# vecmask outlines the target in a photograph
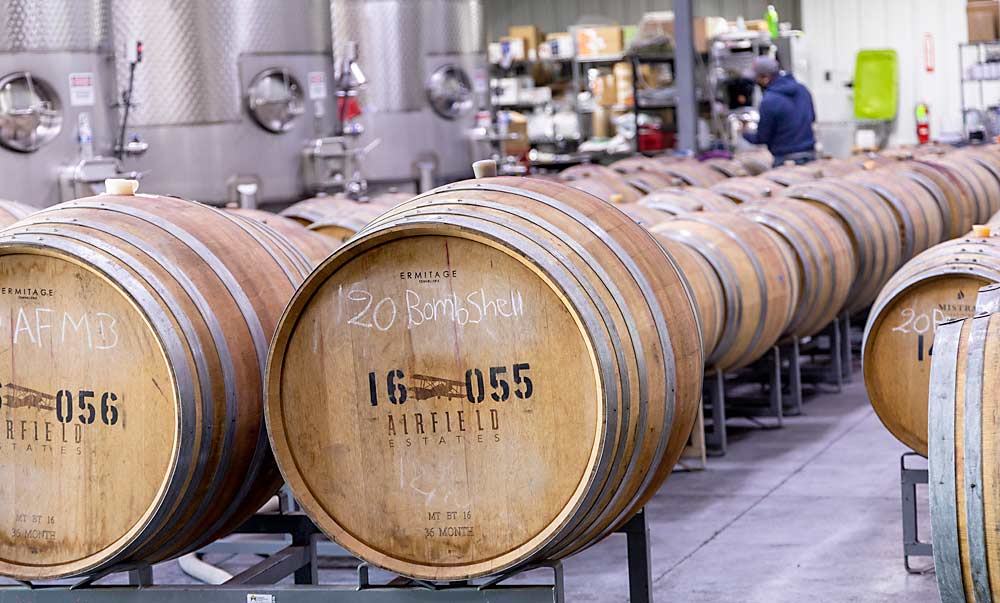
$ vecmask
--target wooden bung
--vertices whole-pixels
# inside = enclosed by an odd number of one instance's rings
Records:
[[[326,534],[365,561],[403,575],[432,580],[458,580],[495,573],[539,559],[558,559],[598,541],[634,514],[666,479],[687,440],[699,406],[703,359],[699,328],[686,283],[671,260],[648,233],[612,205],[562,184],[538,179],[503,177],[471,180],[448,185],[392,209],[356,235],[309,277],[288,307],[274,340],[268,368],[266,412],[272,443],[285,479],[308,514]]]
[[[233,531],[277,491],[281,481],[268,447],[262,409],[263,374],[269,341],[282,309],[309,268],[284,240],[265,237],[227,213],[198,203],[165,196],[107,194],[66,203],[34,214],[0,233],[0,327],[5,343],[0,352],[0,484],[0,575],[30,581],[92,573],[119,564],[153,564],[197,549]]]

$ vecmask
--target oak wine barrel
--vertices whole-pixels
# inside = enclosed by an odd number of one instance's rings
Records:
[[[227,208],[227,211],[235,215],[268,226],[286,239],[308,259],[310,265],[316,265],[330,255],[339,245],[341,241],[334,237],[321,235],[308,229],[295,220],[269,212],[255,209],[237,208]]]
[[[0,199],[0,228],[4,228],[38,211],[38,208],[19,202]]]
[[[1000,452],[996,436],[1000,429],[1000,376],[997,372],[997,360],[1000,356],[1000,314],[982,313],[975,317],[947,322],[939,326],[930,373],[929,397],[926,401],[929,411],[929,491],[935,572],[942,601],[971,603],[994,600],[1000,597],[1000,579],[997,575],[996,559],[1000,553],[1000,535],[994,527],[1000,523]]]
[[[283,475],[306,512],[327,535],[365,561],[403,575],[432,580],[456,580],[495,573],[536,560],[562,558],[606,536],[646,502],[671,471],[687,439],[699,407],[703,360],[699,329],[686,280],[648,232],[610,204],[566,186],[541,180],[505,177],[453,183],[400,205],[365,228],[314,271],[291,301],[277,330],[269,361],[266,410],[271,441]]]
[[[353,228],[357,221],[366,219],[365,224],[383,211],[413,196],[407,193],[394,193],[390,192],[356,200],[343,195],[319,196],[297,202],[279,213],[308,227],[316,222],[349,220],[351,225],[345,228],[340,238],[347,238],[360,227]],[[350,216],[358,216],[355,220],[350,221]]]
[[[879,195],[891,210],[896,221],[902,246],[902,256],[905,260],[944,240],[945,234],[942,210],[934,196],[919,184],[907,178],[900,178],[895,172],[887,170],[859,171],[848,176],[848,180],[859,183]]]
[[[783,187],[779,184],[769,179],[754,176],[731,178],[711,186],[710,190],[725,196],[736,203],[745,203],[770,196]]]
[[[652,227],[651,231],[658,239],[668,238],[687,245],[692,251],[701,254],[718,275],[725,292],[725,318],[723,335],[714,353],[706,358],[706,368],[723,371],[743,367],[763,356],[778,340],[792,319],[798,303],[799,284],[790,251],[766,228],[736,212],[700,212],[686,214]]]
[[[771,180],[783,186],[791,186],[797,184],[808,183],[822,178],[822,170],[812,163],[803,165],[783,165],[769,170],[761,174],[760,177]]]
[[[862,359],[865,384],[872,405],[882,422],[895,437],[918,453],[927,454],[927,388],[931,357],[938,325],[943,321],[974,315],[976,291],[983,286],[1000,281],[1000,238],[970,235],[939,244],[920,254],[902,267],[886,284],[873,305],[865,328]]]
[[[729,159],[718,157],[705,160],[701,163],[720,173],[727,178],[746,177],[750,177],[750,172],[746,169],[742,163],[734,159]]]
[[[91,573],[119,564],[159,562],[199,548],[237,528],[276,492],[282,482],[268,445],[262,407],[262,387],[269,340],[285,304],[309,267],[283,239],[263,237],[245,221],[200,203],[157,195],[103,195],[65,203],[29,216],[0,235],[1,330],[5,331],[0,384],[0,482],[0,575],[31,581]]]
[[[751,176],[757,176],[771,169],[773,162],[773,157],[770,152],[763,148],[759,148],[749,151],[741,151],[734,154],[734,159],[742,165]]]
[[[678,267],[680,274],[687,280],[698,316],[701,330],[704,353],[706,358],[713,354],[721,341],[726,318],[725,290],[715,270],[703,254],[676,240],[653,232],[654,236]]]
[[[793,251],[801,288],[798,305],[785,334],[800,337],[815,335],[833,321],[846,303],[849,290],[855,279],[856,261],[849,237],[837,220],[822,210],[810,204],[790,199],[775,199],[766,201],[742,205],[739,212],[781,236]]]
[[[872,303],[880,290],[902,261],[902,243],[895,218],[889,207],[877,194],[856,182],[836,179],[824,179],[804,184],[795,185],[782,191],[784,196],[812,203],[837,219],[849,235],[857,262],[856,278],[848,295],[848,303],[845,310],[852,314],[862,310]]]
[[[970,229],[973,223],[973,216],[976,210],[973,199],[946,171],[924,163],[907,160],[888,165],[885,169],[890,171],[897,176],[902,176],[915,182],[930,193],[938,205],[941,214],[944,240],[959,237]]]
[[[727,176],[709,166],[695,160],[670,161],[661,159],[660,164],[664,171],[690,186],[706,188],[714,184],[725,180]]]
[[[624,175],[607,167],[595,164],[582,164],[571,167],[559,172],[559,179],[566,181],[573,181],[591,179],[598,181],[612,190],[621,197],[621,202],[627,203],[636,201],[643,195],[638,189],[631,185]]]

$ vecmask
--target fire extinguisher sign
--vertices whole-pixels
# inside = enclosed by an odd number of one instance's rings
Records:
[[[933,34],[925,31],[923,38],[923,53],[925,69],[927,73],[934,73],[935,69],[935,58]]]

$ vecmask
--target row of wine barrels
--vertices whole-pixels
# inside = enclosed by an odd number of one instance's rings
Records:
[[[996,444],[996,435],[1000,430],[1000,378],[997,372],[997,359],[1000,355],[1000,315],[984,313],[975,317],[947,322],[939,326],[930,371],[930,395],[925,401],[929,409],[929,490],[935,572],[942,601],[970,603],[995,600],[1000,596],[1000,582],[995,561],[1000,550],[1000,538],[995,527],[1000,520],[1000,451]]]
[[[642,193],[630,183],[623,174],[604,166],[593,164],[582,164],[565,169],[559,173],[559,179],[569,181],[585,181],[581,184],[586,186],[591,180],[596,181],[603,187],[610,189],[612,193],[620,196],[620,202],[628,203],[637,201],[641,197]],[[602,195],[597,195],[607,201],[611,200]]]
[[[754,150],[744,151],[740,151],[734,154],[734,160],[741,164],[750,176],[757,176],[771,169],[773,162],[773,156],[765,149],[759,148]]]
[[[703,164],[720,173],[727,178],[749,177],[750,173],[740,162],[733,159],[728,159],[716,157],[705,160]]]
[[[308,227],[314,224],[325,225],[324,235],[348,238],[383,211],[412,197],[409,193],[388,192],[356,200],[343,195],[319,196],[301,201],[290,206],[281,212],[282,216],[290,218]]]
[[[725,371],[745,366],[759,358],[776,343],[791,321],[797,307],[800,285],[791,249],[769,229],[738,213],[701,212],[682,215],[652,227],[651,232],[659,239],[670,239],[687,245],[691,251],[702,255],[718,276],[724,292],[725,316],[721,338],[715,348],[705,350],[706,364],[709,369]],[[716,296],[713,291],[710,302],[696,297],[695,302],[701,315],[718,313],[713,306]]]
[[[794,252],[800,290],[799,301],[791,321],[786,328],[785,335],[803,337],[815,335],[833,321],[845,304],[851,287],[855,280],[856,260],[847,234],[835,218],[813,205],[791,199],[776,199],[742,205],[739,211],[754,221],[772,230],[781,237]]]
[[[977,289],[985,285],[1000,281],[1000,238],[971,234],[942,243],[919,255],[903,266],[888,282],[873,305],[865,328],[863,348],[863,367],[865,383],[871,403],[882,422],[895,437],[920,454],[927,455],[927,388],[932,348],[936,349],[935,341],[937,325],[944,321],[974,315]]]
[[[686,281],[650,234],[608,203],[556,182],[524,178],[487,178],[448,185],[399,205],[361,231],[309,276],[289,305],[276,333],[269,363],[266,411],[274,451],[288,484],[312,520],[343,547],[373,564],[407,576],[436,580],[455,580],[495,573],[539,559],[558,559],[603,538],[645,503],[669,474],[688,436],[698,408],[703,364],[700,332]]]
[[[845,179],[860,184],[878,195],[890,209],[896,222],[900,237],[902,258],[908,259],[944,239],[944,230],[943,209],[932,194],[911,179],[895,177],[896,173],[879,170],[855,172]]]
[[[675,215],[692,211],[727,211],[735,208],[737,204],[724,196],[708,189],[696,187],[672,187],[658,190],[639,199],[639,203]]]
[[[973,201],[976,209],[973,218],[973,223],[981,223],[987,220],[1000,209],[1000,184],[987,168],[977,161],[959,151],[942,156],[924,157],[921,161],[939,169],[948,170],[959,184],[965,188]]]
[[[0,199],[0,228],[4,228],[20,220],[39,210],[32,206],[19,202]]]
[[[94,572],[118,564],[159,562],[199,548],[235,529],[276,492],[281,483],[265,430],[262,393],[269,340],[286,303],[307,270],[298,253],[274,231],[196,202],[156,195],[102,195],[59,205],[32,215],[0,234],[0,274],[12,293],[1,297],[4,337],[1,415],[7,424],[7,437],[0,441],[0,506],[8,511],[0,515],[0,575],[27,580],[46,579]],[[24,512],[45,518],[43,525],[24,526],[16,518]]]
[[[642,193],[647,194],[658,189],[679,184],[678,180],[662,169],[660,162],[644,156],[639,155],[613,162],[609,167],[622,175],[627,182]]]
[[[711,186],[710,190],[723,195],[737,203],[746,203],[776,194],[783,187],[774,181],[757,176],[731,178]]]
[[[833,179],[825,179],[805,184],[798,184],[782,191],[784,196],[812,203],[838,220],[850,238],[857,264],[856,276],[848,295],[847,312],[856,313],[871,304],[884,284],[900,265],[902,258],[902,244],[896,220],[891,210],[876,193],[858,183],[847,180]]]
[[[663,171],[679,180],[686,185],[703,188],[707,188],[714,184],[724,180],[728,177],[721,171],[714,169],[710,166],[698,161],[662,161],[661,164]]]
[[[785,165],[773,168],[759,175],[760,177],[774,182],[785,187],[797,184],[808,183],[822,178],[822,172],[817,166],[810,164],[803,165]]]
[[[226,210],[237,216],[266,225],[280,234],[308,259],[310,265],[315,266],[331,254],[340,245],[337,237],[323,236],[306,228],[294,220],[273,213],[255,209],[232,208]]]

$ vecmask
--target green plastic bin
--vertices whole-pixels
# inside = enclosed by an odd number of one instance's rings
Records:
[[[856,120],[891,121],[896,118],[898,105],[898,58],[895,50],[887,49],[863,50],[858,52],[855,67],[854,90],[854,115]]]

